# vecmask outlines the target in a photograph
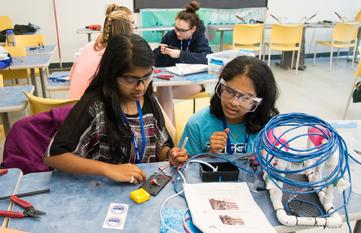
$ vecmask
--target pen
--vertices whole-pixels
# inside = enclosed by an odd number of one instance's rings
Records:
[[[337,17],[342,21],[340,22],[344,22],[343,18],[336,12],[334,12]]]
[[[188,141],[188,137],[185,137],[183,142],[179,151],[183,150],[184,149],[187,142]]]
[[[173,153],[173,158],[176,158],[178,155],[178,153],[179,152],[183,150],[184,149],[186,144],[188,140],[188,137],[185,137],[181,146],[178,151],[178,152],[175,153],[173,151],[174,155]]]
[[[174,78],[174,75],[168,74],[160,74],[162,75],[153,76],[156,78],[166,80],[170,80],[173,76]]]
[[[270,15],[271,17],[275,19],[278,23],[281,23],[279,19],[275,16],[271,14]]]

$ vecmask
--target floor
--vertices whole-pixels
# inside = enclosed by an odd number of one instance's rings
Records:
[[[284,70],[272,64],[271,67],[274,73],[280,91],[280,95],[277,104],[278,108],[281,113],[294,112],[301,112],[317,116],[326,120],[342,119],[348,97],[350,92],[354,74],[356,69],[356,65],[352,68],[350,62],[346,62],[341,57],[338,63],[334,62],[333,70],[329,72],[328,63],[328,59],[318,59],[315,66],[312,65],[312,60],[306,60],[306,71],[299,71],[296,75],[294,70]],[[348,112],[347,119],[361,119],[361,103],[355,104],[351,104]],[[339,229],[327,229],[319,228],[311,230],[303,230],[298,232],[307,233],[325,232],[336,233],[347,232],[347,227],[345,226]],[[13,122],[27,115],[25,111],[10,114],[10,120]],[[0,161],[2,161],[2,151],[4,140],[2,137],[0,147]],[[60,98],[67,96],[66,92],[52,96]],[[207,90],[213,90],[213,87],[207,87]]]

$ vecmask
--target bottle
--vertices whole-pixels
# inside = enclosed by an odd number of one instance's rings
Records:
[[[12,47],[16,46],[15,45],[15,36],[13,30],[7,30],[6,32],[6,36],[7,46]]]

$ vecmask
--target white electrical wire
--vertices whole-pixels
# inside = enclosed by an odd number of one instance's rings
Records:
[[[182,233],[178,231],[173,229],[166,225],[162,216],[162,211],[166,203],[171,199],[178,196],[184,192],[184,190],[183,190],[179,192],[170,196],[165,200],[160,209],[160,215],[161,223],[165,228],[171,232],[176,233]]]
[[[190,163],[200,163],[205,165],[211,168],[213,172],[216,172],[218,169],[218,167],[215,167],[210,164],[210,163],[200,160],[194,159],[195,160],[191,160],[187,163],[189,164]]]

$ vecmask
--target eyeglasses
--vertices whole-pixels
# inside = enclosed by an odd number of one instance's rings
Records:
[[[153,77],[152,73],[149,74],[141,78],[134,76],[129,76],[131,75],[125,76],[123,76],[119,77],[120,82],[121,82],[125,85],[131,88],[135,88],[135,87],[139,86],[140,83],[143,83],[143,85],[148,86],[148,85],[151,81]]]
[[[188,31],[192,29],[193,28],[186,29],[182,29],[175,26],[174,29],[179,32],[183,33]]]
[[[220,99],[224,101],[229,102],[237,98],[238,102],[238,107],[245,109],[246,109],[250,112],[254,112],[263,99],[261,98],[251,96],[248,94],[233,88],[226,83],[223,79],[221,79],[216,88],[216,93],[219,97]]]

